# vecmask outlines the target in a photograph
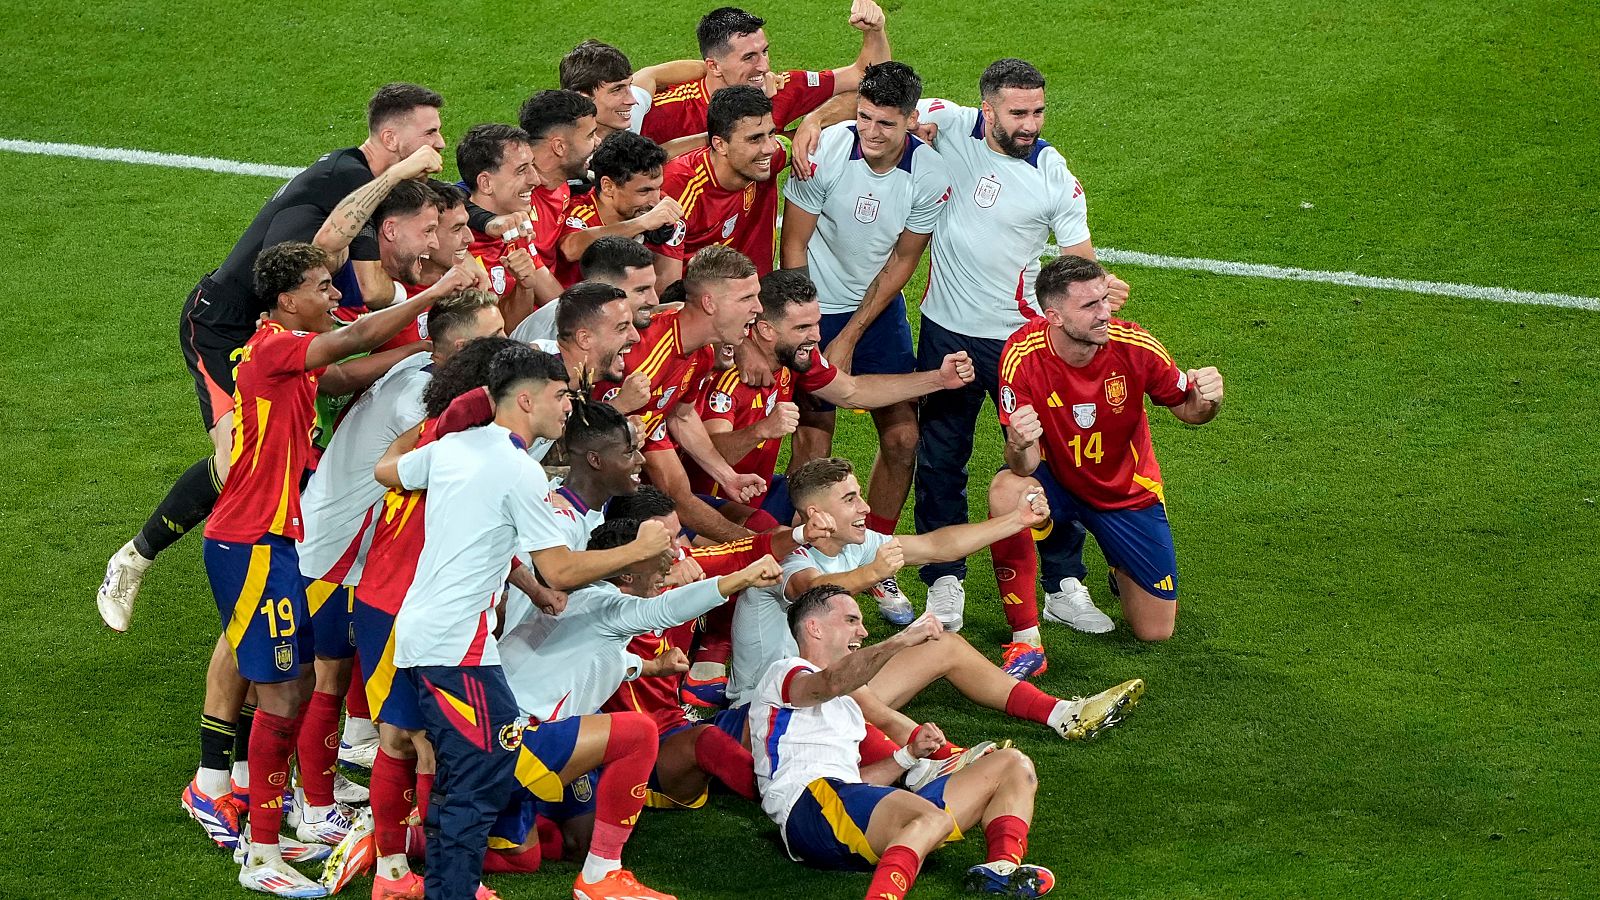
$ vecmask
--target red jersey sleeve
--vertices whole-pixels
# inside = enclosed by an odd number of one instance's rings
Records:
[[[839,376],[839,370],[825,359],[819,349],[813,349],[812,354],[813,359],[811,367],[805,371],[797,374],[796,386],[799,390],[811,393],[830,384]]]
[[[300,377],[306,372],[305,363],[310,344],[316,335],[305,332],[291,331],[276,325],[273,332],[255,344],[251,351],[251,359],[258,367],[257,371],[274,380],[290,377]]]
[[[781,130],[786,129],[790,123],[811,112],[833,97],[835,92],[835,74],[830,70],[816,71],[794,70],[783,73],[783,84],[772,98],[774,123]]]
[[[1143,389],[1156,403],[1169,407],[1181,404],[1187,397],[1187,376],[1176,364],[1171,355],[1159,341],[1137,324],[1114,320],[1111,324],[1112,333],[1117,335],[1130,345],[1131,356],[1140,368],[1139,372]]]
[[[1042,330],[1030,326],[1026,326],[1008,340],[1002,351],[1000,369],[1000,385],[998,409],[1000,423],[1008,427],[1012,412],[1023,406],[1033,406],[1037,409],[1026,373],[1028,367],[1022,363],[1029,354],[1038,350],[1043,336]]]
[[[721,577],[735,573],[772,552],[772,535],[763,533],[720,545],[692,548],[688,554],[697,561],[708,577]]]
[[[432,422],[432,426],[424,436],[430,441],[458,431],[485,424],[494,419],[495,408],[487,388],[476,388],[454,398],[444,412]]]

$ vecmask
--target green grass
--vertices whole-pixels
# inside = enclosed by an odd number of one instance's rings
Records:
[[[1593,314],[1129,268],[1130,308],[1186,365],[1216,363],[1228,379],[1228,407],[1200,430],[1154,415],[1186,591],[1177,637],[1161,647],[1046,630],[1052,654],[1044,689],[1068,695],[1141,675],[1150,693],[1127,724],[1091,746],[1070,745],[933,688],[911,708],[963,741],[1012,736],[1037,761],[1042,781],[1031,855],[1061,875],[1064,891],[1098,896],[1573,896],[1598,892],[1594,554],[1600,484],[1592,438],[1600,336]],[[893,44],[939,94],[970,103],[981,66],[1008,52],[1031,57],[1051,78],[1050,136],[1087,186],[1100,246],[1596,295],[1599,33],[1586,3],[1170,2],[1078,5],[901,3],[890,11]],[[207,447],[174,337],[181,297],[224,253],[275,184],[256,178],[8,155],[0,179],[15,242],[0,295],[0,413],[13,475],[3,483],[0,637],[12,660],[0,687],[0,897],[240,896],[228,859],[205,844],[175,802],[196,761],[195,719],[216,622],[193,537],[179,544],[149,577],[133,634],[106,633],[89,603],[106,556],[136,528],[176,475]],[[359,140],[360,106],[377,82],[408,77],[446,93],[446,134],[510,113],[528,91],[551,84],[558,53],[590,33],[619,43],[639,64],[689,52],[697,6],[657,8],[636,24],[586,3],[433,7],[125,3],[89,7],[41,2],[0,21],[13,76],[0,81],[0,137],[124,146],[290,165]],[[628,857],[649,883],[687,897],[860,896],[865,878],[814,872],[786,862],[759,810],[719,800],[707,812],[646,815]],[[779,65],[838,65],[855,53],[838,3],[766,7]],[[968,637],[990,649],[1005,636],[986,554],[969,577]],[[919,897],[952,897],[981,840],[936,853],[916,890]],[[572,871],[556,864],[544,875],[495,879],[506,897],[561,897]],[[866,417],[843,416],[839,447],[864,465],[873,445]],[[1000,453],[986,422],[973,465],[978,500]],[[1091,550],[1091,586],[1104,601],[1103,568]]]

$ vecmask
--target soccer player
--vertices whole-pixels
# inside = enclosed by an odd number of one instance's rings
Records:
[[[650,109],[654,93],[660,85],[673,85],[704,78],[706,71],[704,63],[698,60],[672,61],[634,71],[628,57],[615,47],[592,38],[580,43],[561,60],[558,71],[561,88],[582,94],[595,102],[598,137],[602,140],[619,131],[641,132],[645,115]],[[677,155],[703,142],[703,135],[696,134],[679,138],[671,143],[678,146],[677,153],[668,148],[669,155]]]
[[[827,358],[843,372],[865,375],[910,373],[918,369],[902,290],[925,251],[951,187],[951,173],[939,154],[912,133],[917,123],[916,103],[921,99],[922,81],[908,65],[891,61],[869,67],[861,81],[855,122],[833,125],[823,133],[816,156],[817,171],[809,180],[791,179],[786,183],[780,259],[785,269],[802,269],[816,285],[821,302],[821,345]],[[879,445],[869,480],[870,528],[892,534],[910,490],[918,436],[915,403],[905,402],[872,410]],[[834,405],[821,399],[802,408],[792,451],[792,467],[830,454],[835,421]]]
[[[705,69],[704,77],[681,84],[663,78],[663,83],[674,85],[658,91],[643,116],[643,134],[661,144],[706,130],[709,101],[721,89],[737,85],[751,86],[770,94],[776,122],[783,127],[817,108],[836,95],[855,90],[867,66],[891,58],[882,9],[873,0],[853,0],[849,24],[864,34],[861,52],[851,65],[831,70],[772,73],[763,19],[735,7],[722,7],[705,14],[697,25],[696,34]]]
[[[112,556],[96,600],[102,620],[115,631],[127,631],[143,576],[157,555],[205,519],[214,505],[229,470],[231,445],[235,354],[256,332],[258,317],[269,309],[273,298],[258,298],[253,291],[252,267],[261,250],[285,241],[311,241],[331,212],[356,189],[386,175],[382,192],[400,181],[437,171],[438,153],[444,149],[438,112],[444,101],[437,93],[413,84],[394,83],[383,86],[372,97],[367,107],[368,136],[360,146],[329,152],[278,190],[260,211],[219,268],[204,277],[185,301],[178,336],[197,391],[203,425],[211,436],[214,452],[185,470],[137,535]]]
[[[648,481],[664,490],[678,502],[684,525],[716,542],[724,542],[748,536],[749,531],[730,522],[692,493],[678,447],[687,453],[721,485],[731,499],[742,502],[752,497],[762,484],[760,477],[736,473],[716,450],[695,412],[695,394],[715,364],[713,345],[741,342],[760,309],[760,285],[755,266],[739,252],[718,245],[701,251],[687,264],[682,286],[688,299],[682,309],[658,314],[625,359],[628,376],[641,371],[650,381],[649,403],[642,415]],[[623,386],[610,383],[595,386],[602,398]]]
[[[1113,318],[1108,274],[1096,261],[1076,256],[1063,256],[1042,268],[1035,286],[1045,313],[1011,336],[1001,357],[999,414],[1006,433],[1006,466],[990,487],[991,503],[1003,506],[1016,494],[1042,488],[1049,500],[1053,521],[1034,529],[1042,542],[1055,539],[1055,531],[1068,521],[1079,520],[1095,537],[1113,571],[1113,582],[1125,617],[1136,638],[1162,642],[1173,634],[1177,613],[1177,570],[1160,471],[1151,442],[1143,396],[1171,409],[1178,421],[1201,425],[1217,416],[1223,397],[1223,380],[1215,367],[1181,370],[1162,344],[1136,324]],[[1038,642],[1035,562],[1027,533],[996,543],[992,553],[1014,640]]]
[[[600,237],[613,234],[658,246],[671,238],[683,213],[676,199],[662,197],[661,189],[666,153],[652,141],[631,132],[619,131],[604,139],[589,160],[589,170],[595,185],[588,193],[574,197],[565,214],[557,244],[557,277],[566,287],[580,279],[580,261],[585,250]]]
[[[1016,897],[1038,897],[1054,887],[1053,873],[1042,867],[1023,864],[1038,782],[1031,760],[1013,748],[995,750],[952,775],[938,777],[915,792],[890,786],[916,764],[946,744],[934,723],[920,725],[909,744],[887,759],[862,767],[857,748],[866,734],[863,710],[848,694],[869,683],[892,659],[912,648],[950,640],[931,616],[869,648],[861,645],[868,633],[851,593],[836,585],[822,584],[798,596],[786,615],[797,653],[772,663],[763,673],[751,710],[750,726],[763,809],[778,826],[788,853],[796,860],[824,868],[873,870],[868,899],[905,898],[929,852],[981,825],[987,846],[987,861],[968,869],[968,888]]]
[[[583,280],[608,284],[623,290],[633,311],[633,324],[641,333],[648,329],[661,302],[656,291],[652,253],[636,240],[608,235],[597,240],[585,250],[579,262]],[[556,319],[559,301],[543,305],[512,332],[513,338],[530,343],[537,340],[557,340]]]
[[[234,474],[225,485],[205,531],[205,563],[235,670],[208,673],[206,715],[223,723],[240,709],[247,685],[254,685],[258,696],[250,742],[251,837],[238,880],[247,888],[285,896],[321,896],[322,888],[286,864],[277,845],[284,801],[276,788],[286,785],[295,719],[301,714],[300,664],[309,661],[312,634],[295,543],[303,534],[298,481],[311,448],[309,433],[318,390],[337,395],[361,390],[407,350],[397,350],[345,364],[338,361],[380,345],[441,297],[470,282],[462,275],[441,281],[434,290],[338,330],[328,314],[339,300],[326,252],[309,244],[288,241],[263,252],[255,261],[255,290],[273,304],[266,323],[245,345],[235,376]],[[229,823],[226,753],[233,739],[202,729],[202,767],[184,793],[183,805],[221,844],[228,835],[237,843],[237,808]]]
[[[571,90],[545,90],[530,96],[519,109],[519,124],[527,134],[533,149],[533,164],[541,182],[531,197],[535,242],[540,255],[547,260],[554,260],[565,212],[572,199],[570,183],[587,181],[587,162],[598,145],[595,104],[587,97]]]
[[[1039,266],[1038,251],[1050,233],[1062,253],[1093,257],[1083,189],[1058,151],[1040,137],[1045,117],[1045,80],[1037,69],[1020,59],[1002,59],[988,66],[979,81],[980,109],[961,107],[940,99],[923,99],[917,106],[921,125],[935,127],[934,146],[952,170],[953,190],[931,242],[931,274],[921,308],[918,367],[927,368],[950,351],[967,350],[979,370],[975,383],[923,408],[916,466],[915,530],[923,534],[969,518],[965,493],[978,413],[986,393],[998,402],[1000,350],[1008,337],[1038,312],[1031,288]],[[1065,611],[1074,628],[1093,632],[1110,630],[1111,622],[1095,608],[1082,584],[1082,530],[1072,525],[1070,539],[1044,560],[1054,608]],[[959,559],[922,568],[920,575],[929,588],[929,604],[945,622],[960,621],[964,602],[965,560]],[[1116,307],[1127,299],[1127,285],[1113,276],[1108,283]]]
[[[521,128],[491,122],[471,127],[456,148],[457,165],[470,196],[467,209],[474,240],[468,251],[479,258],[491,276],[492,290],[502,299],[502,312],[508,326],[514,328],[540,304],[555,298],[561,287],[548,267],[552,258],[541,254],[533,242],[531,222],[522,219],[532,214],[531,202],[541,179],[535,167],[531,141]]]

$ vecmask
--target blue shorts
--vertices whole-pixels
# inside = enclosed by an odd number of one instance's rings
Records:
[[[357,599],[353,620],[358,655],[365,678],[365,688],[369,707],[374,719],[401,729],[419,730],[424,726],[416,692],[412,682],[397,671],[393,662],[393,636],[394,616]]]
[[[595,789],[603,772],[600,768],[579,777],[564,787],[560,799],[553,801],[535,800],[535,808],[537,813],[555,822],[561,823],[587,815],[592,815],[595,810]]]
[[[1164,600],[1177,601],[1177,571],[1173,538],[1163,502],[1140,509],[1114,510],[1097,510],[1079,501],[1056,480],[1046,464],[1042,463],[1032,476],[1044,487],[1053,520],[1034,532],[1035,541],[1046,540],[1057,522],[1078,521],[1094,536],[1110,565],[1121,570],[1148,592]]]
[[[776,473],[769,482],[767,490],[761,497],[760,509],[765,511],[782,525],[787,526],[793,522],[796,511],[790,497],[786,474]],[[696,495],[715,510],[731,502],[729,498],[698,494]],[[689,535],[691,539],[695,536],[691,531]]]
[[[305,592],[310,613],[311,630],[314,642],[315,656],[327,659],[350,659],[356,655],[356,642],[353,616],[355,601],[354,586],[306,578]]]
[[[204,539],[203,558],[226,640],[234,652],[240,674],[248,681],[259,683],[279,683],[299,678],[301,664],[312,661],[313,649],[303,577],[299,574],[296,542],[280,535],[268,534],[253,544]]]
[[[848,783],[832,778],[820,778],[810,783],[792,808],[783,830],[785,842],[791,856],[801,862],[827,869],[860,870],[871,869],[879,860],[864,837],[873,811],[885,798],[903,789],[862,783]],[[944,810],[944,792],[949,776],[941,776],[915,793]],[[952,819],[952,831],[946,840],[960,840],[961,832]]]
[[[563,720],[530,726],[522,732],[517,753],[516,778],[537,800],[553,804],[560,804],[567,792],[560,780],[559,773],[566,766],[575,750],[582,718],[575,716]]]
[[[857,344],[851,366],[851,372],[856,375],[879,374],[903,374],[917,371],[917,358],[914,349],[905,300],[903,294],[897,295],[866,330]],[[820,325],[821,335],[820,346],[825,350],[849,321],[854,312],[823,314]],[[834,410],[835,406],[813,396],[811,402],[820,411]]]

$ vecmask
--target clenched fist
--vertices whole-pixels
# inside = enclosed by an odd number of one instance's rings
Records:
[[[973,363],[965,351],[960,351],[948,355],[944,358],[939,371],[941,388],[949,389],[959,388],[973,381],[975,376]]]
[[[1014,449],[1022,450],[1032,446],[1043,436],[1043,425],[1036,411],[1029,403],[1016,408],[1009,416],[1008,432],[1009,440]]]
[[[1017,511],[1020,522],[1026,528],[1031,528],[1042,524],[1050,518],[1050,508],[1042,488],[1034,486],[1028,488],[1018,502]]]
[[[442,168],[442,160],[439,152],[430,146],[423,146],[395,165],[394,169],[397,176],[404,181],[422,178],[440,172]]]
[[[632,544],[636,560],[641,562],[656,557],[666,556],[670,553],[674,559],[676,555],[675,536],[670,533],[665,525],[653,518],[640,522],[635,540]]]
[[[1189,370],[1186,375],[1190,391],[1204,401],[1214,404],[1218,404],[1222,401],[1224,393],[1223,379],[1216,367],[1208,366],[1203,368]]]
[[[893,576],[905,565],[904,552],[900,540],[894,536],[879,547],[874,559],[878,574],[873,580],[880,581]]]
[[[779,401],[758,425],[759,433],[764,440],[780,439],[785,436],[794,433],[799,424],[799,410],[797,404],[791,401]]]
[[[803,534],[807,544],[813,544],[819,540],[829,538],[834,534],[836,527],[835,519],[831,515],[813,508],[805,521]]]

